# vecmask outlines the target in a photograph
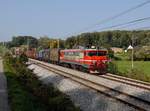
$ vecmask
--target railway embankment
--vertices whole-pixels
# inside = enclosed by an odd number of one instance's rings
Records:
[[[31,60],[34,64],[30,64],[29,68],[34,70],[34,72],[39,78],[39,79],[48,84],[49,83],[53,83],[55,87],[56,87],[63,92],[67,94],[71,97],[75,104],[80,106],[82,110],[89,111],[97,111],[98,109],[105,110],[121,110],[119,111],[134,110],[131,108],[135,108],[137,110],[148,110],[150,106],[149,103],[149,89],[145,88],[149,86],[146,85],[144,88],[140,85],[139,87],[139,81],[133,82],[125,80],[120,79],[120,81],[113,80],[113,79],[109,77],[109,79],[103,78],[99,76],[92,75],[78,71],[77,71],[59,66],[50,64],[43,62],[31,59]],[[96,97],[98,99],[93,99]],[[138,84],[135,83],[137,82]]]

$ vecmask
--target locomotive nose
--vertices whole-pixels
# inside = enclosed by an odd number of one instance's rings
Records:
[[[99,73],[106,73],[107,65],[106,66],[106,61],[97,61],[97,68]]]

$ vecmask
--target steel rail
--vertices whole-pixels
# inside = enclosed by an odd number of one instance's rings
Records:
[[[99,75],[101,76],[97,76],[105,79],[108,79],[114,81],[115,81],[129,85],[137,87],[150,91],[150,85],[144,83],[140,81],[132,80],[133,79],[124,78],[116,76],[108,75]]]
[[[150,83],[142,81],[129,78],[121,76],[108,73],[105,75],[112,77],[125,80],[128,81],[138,83],[143,85],[150,86]]]

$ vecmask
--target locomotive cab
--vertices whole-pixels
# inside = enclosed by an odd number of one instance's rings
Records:
[[[86,50],[84,54],[85,54],[84,58],[87,65],[88,64],[89,67],[88,68],[89,72],[93,73],[97,72],[95,73],[106,73],[107,66],[106,62],[108,61],[107,55],[107,51],[105,50]]]

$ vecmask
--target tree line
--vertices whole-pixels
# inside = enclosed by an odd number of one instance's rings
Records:
[[[116,30],[114,31],[106,31],[100,32],[84,33],[80,34],[80,35],[68,37],[66,40],[60,39],[59,40],[59,47],[62,48],[76,48],[76,46],[90,47],[91,46],[106,47],[115,47],[126,48],[133,43],[135,47],[138,46],[149,46],[150,44],[150,30],[134,31],[124,31]],[[22,45],[28,45],[32,48],[37,48],[42,49],[49,48],[50,46],[50,41],[56,40],[57,39],[46,37],[48,36],[41,37],[37,39],[36,37],[28,36],[14,36],[11,41],[5,43],[5,45],[9,48],[14,47],[18,47]],[[0,44],[2,44],[1,42]]]
[[[116,31],[111,31],[97,32],[87,33],[83,33],[80,35],[70,37],[67,39],[66,39],[65,43],[67,48],[73,48],[75,44],[76,45],[80,45],[85,47],[89,46],[94,45],[101,47],[115,47],[126,48],[133,43],[131,42],[133,41],[134,46],[145,46],[150,45],[150,30],[136,31],[124,31],[114,30]]]
[[[117,47],[125,49],[127,49],[127,47],[133,43],[135,51],[134,53],[136,58],[139,60],[150,60],[150,30],[131,31],[125,31],[116,30],[112,31],[95,32],[89,33],[83,33],[79,35],[69,37],[65,40],[61,39],[59,39],[59,47],[63,49],[66,48],[78,48],[79,46],[86,47],[96,46],[98,47],[107,48],[112,56],[113,58],[113,53],[110,49],[110,47]],[[58,44],[56,41],[58,41],[58,39],[50,38],[46,36],[45,36],[38,38],[31,36],[14,36],[11,41],[3,43],[2,41],[0,44],[0,45],[4,45],[8,48],[24,46],[27,48],[37,48],[38,50],[43,49],[47,49],[51,47],[57,48]],[[54,40],[54,44],[53,42]]]

